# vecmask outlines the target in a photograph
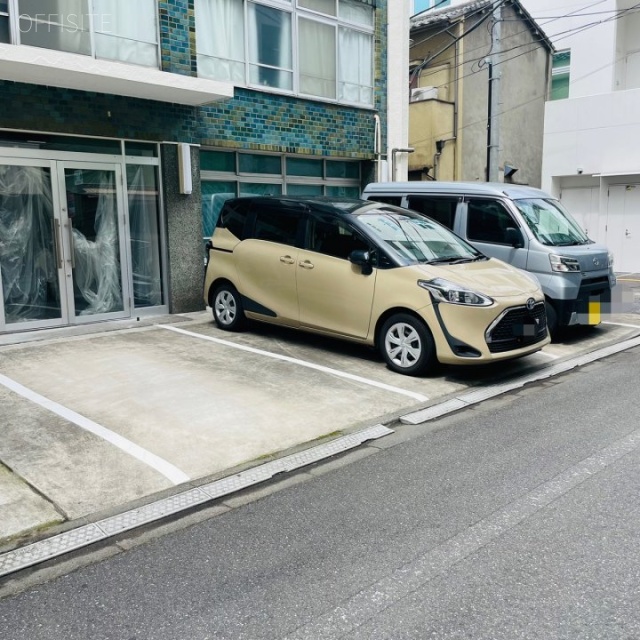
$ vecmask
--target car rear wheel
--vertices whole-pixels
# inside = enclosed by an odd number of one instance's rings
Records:
[[[220,329],[231,331],[236,331],[242,329],[245,323],[245,317],[241,299],[239,294],[233,286],[225,283],[217,287],[214,291],[212,309],[215,322]]]
[[[390,369],[403,374],[415,376],[423,374],[436,366],[436,361],[434,341],[428,328],[422,321],[408,314],[396,314],[388,319],[381,328],[379,346],[383,357]]]

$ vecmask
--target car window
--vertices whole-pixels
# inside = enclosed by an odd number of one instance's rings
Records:
[[[366,198],[371,201],[378,202],[386,204],[391,204],[397,206],[401,206],[402,199],[402,195],[395,196],[371,195]]]
[[[367,250],[369,247],[367,242],[345,222],[329,216],[313,216],[309,218],[307,246],[310,250],[340,258],[347,259],[353,249]]]
[[[506,237],[507,228],[518,228],[517,223],[501,203],[492,200],[480,199],[469,199],[468,203],[467,226],[467,236],[468,240],[504,244],[509,244]]]
[[[428,216],[452,230],[454,229],[456,209],[459,199],[458,197],[441,197],[425,195],[410,195],[408,198],[408,208]]]
[[[255,219],[252,238],[294,246],[297,242],[299,223],[301,219],[302,209],[290,206],[278,200],[269,201],[261,200],[254,203]]]
[[[241,240],[245,238],[245,224],[251,201],[249,200],[231,200],[224,204],[216,226],[226,228],[235,236]]]

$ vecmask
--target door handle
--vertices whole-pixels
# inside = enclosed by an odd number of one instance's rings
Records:
[[[73,229],[72,224],[69,220],[68,227],[69,238],[71,262],[72,269],[75,269],[76,266],[75,261],[75,251],[74,244]]]
[[[291,256],[287,255],[286,256],[282,256],[279,258],[282,263],[287,264],[294,264],[295,261]]]
[[[63,269],[62,256],[61,240],[60,229],[60,221],[56,219],[52,221],[54,236],[54,248],[55,260],[57,264],[58,269]]]
[[[309,270],[314,268],[314,264],[309,261],[310,260],[304,260],[306,261],[301,261],[298,263],[300,267],[307,269],[309,269]]]

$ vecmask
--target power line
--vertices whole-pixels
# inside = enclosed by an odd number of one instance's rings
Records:
[[[639,3],[627,9],[617,11],[614,15],[609,17],[607,20],[588,23],[558,33],[562,36],[556,40],[562,40],[570,36],[595,27],[605,23],[619,19],[630,13],[638,13],[640,10],[640,3]],[[535,38],[530,42],[519,44],[507,49],[503,49],[500,53],[504,54],[521,49],[529,46],[528,50],[499,62],[498,64],[503,64],[520,56],[531,53],[545,41],[544,37]],[[453,70],[469,65],[473,66],[482,62],[486,56],[479,56],[474,59],[468,59],[453,67]],[[526,31],[527,30],[513,34],[502,39],[506,40]],[[473,70],[471,74],[466,74],[458,79],[463,79],[477,72]],[[440,85],[436,85],[436,88],[440,88],[449,84],[448,82]],[[480,47],[467,51],[470,52],[479,51]],[[447,62],[453,59],[453,56],[442,61]],[[485,48],[486,44],[481,47]]]
[[[581,80],[600,71],[616,64],[623,59],[628,54],[624,53],[618,58],[574,79],[574,81]],[[513,106],[500,112],[498,117],[529,105],[539,100],[544,100],[546,96],[542,95],[531,99]],[[534,48],[500,61],[496,66],[512,61],[523,55],[527,55],[537,48],[542,46],[534,41],[521,46],[530,46]],[[616,16],[610,17],[606,22],[620,19],[630,11],[637,12],[636,9],[640,8],[640,3],[628,9],[619,11]],[[464,125],[458,128],[459,131],[486,123],[486,118],[475,122]],[[449,134],[449,130],[430,137],[416,140],[416,143],[425,142],[431,139],[440,137]],[[579,30],[584,30],[603,24],[601,22],[591,24],[586,27],[582,26]],[[460,77],[458,81],[476,74],[476,71]],[[478,62],[477,58],[475,61],[467,61],[466,64]],[[437,87],[445,86],[449,83],[446,83]],[[541,38],[538,42],[542,42]]]

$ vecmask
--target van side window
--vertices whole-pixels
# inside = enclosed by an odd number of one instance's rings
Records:
[[[468,202],[467,225],[467,238],[472,241],[476,241],[503,244],[508,244],[506,237],[506,232],[507,228],[518,228],[518,225],[505,208],[498,202],[486,199],[470,199]]]
[[[278,200],[268,201],[254,201],[255,221],[254,231],[252,237],[259,240],[263,240],[288,245],[295,246],[297,242],[299,224],[304,210],[288,206]]]
[[[408,208],[423,214],[437,221],[451,230],[454,228],[456,211],[459,198],[455,197],[438,197],[422,195],[410,195],[408,198]]]
[[[217,222],[216,226],[228,229],[236,237],[241,240],[246,237],[244,229],[250,205],[250,200],[230,200],[224,203],[224,204]]]
[[[397,206],[401,206],[402,199],[402,195],[396,196],[391,196],[377,195],[370,195],[367,199],[371,201],[394,205]]]
[[[339,220],[327,217],[310,217],[309,221],[308,242],[308,248],[313,251],[347,260],[350,252],[356,249],[369,250],[368,243],[356,233],[346,224]]]

